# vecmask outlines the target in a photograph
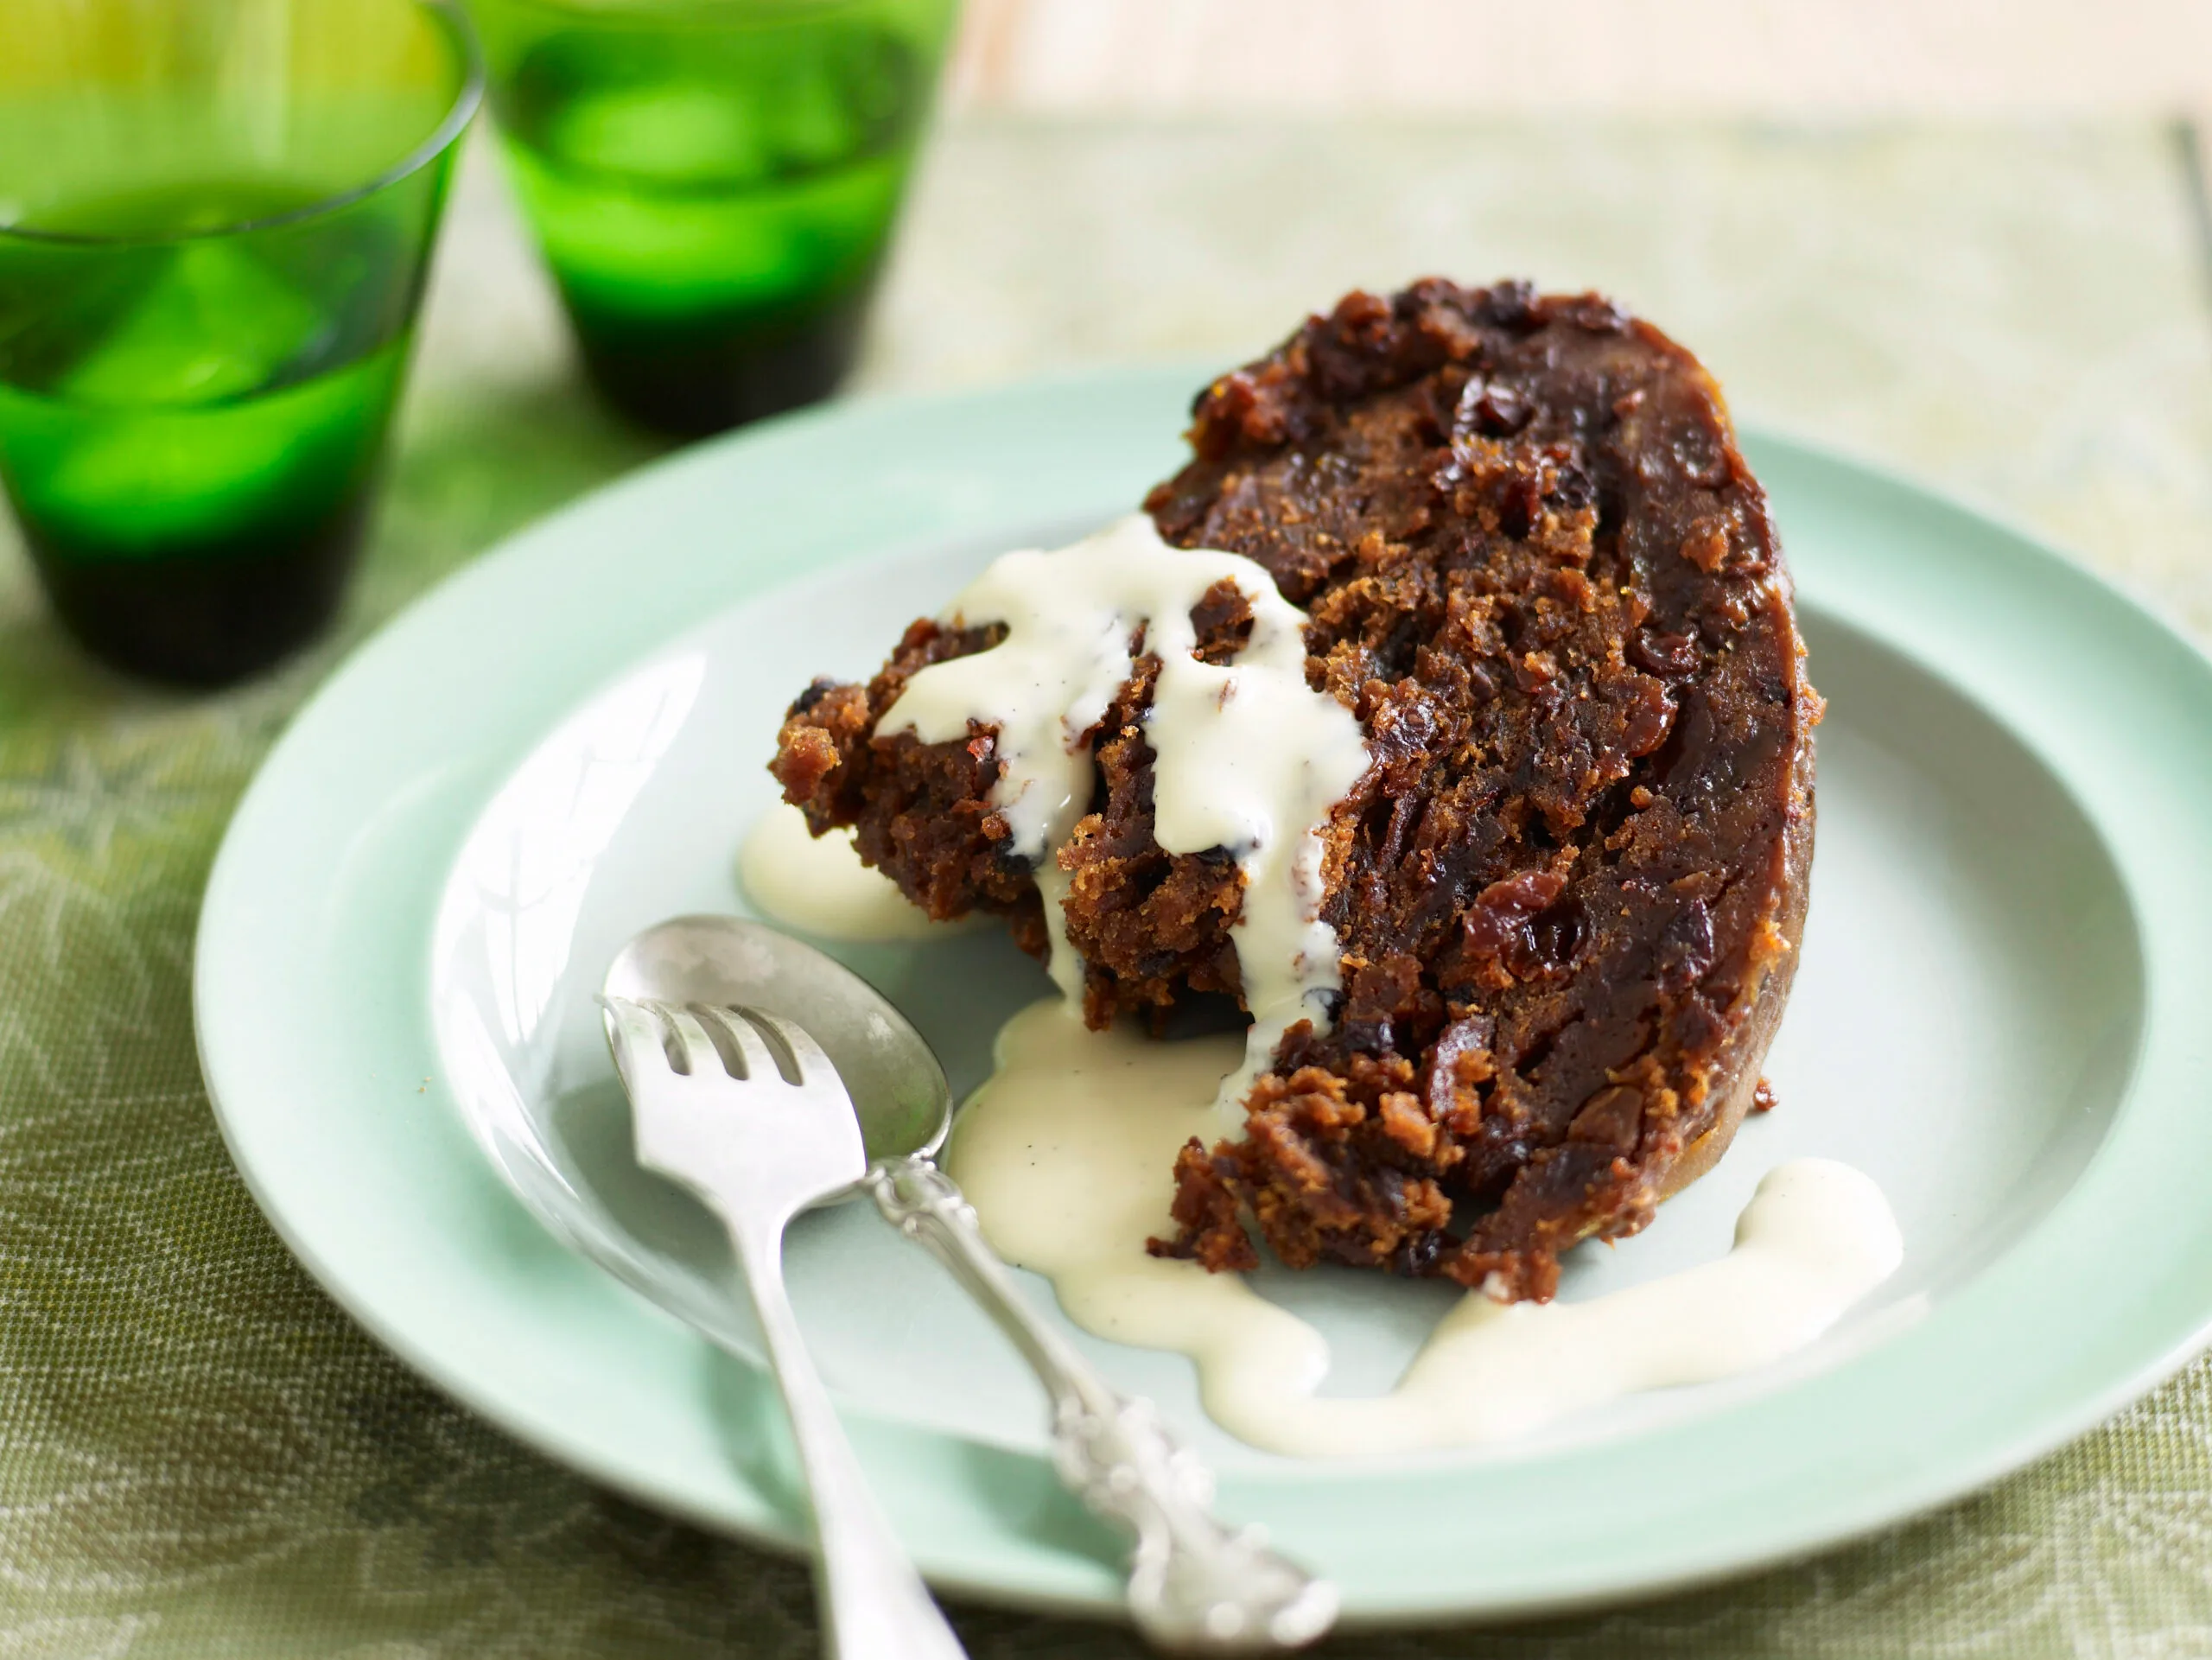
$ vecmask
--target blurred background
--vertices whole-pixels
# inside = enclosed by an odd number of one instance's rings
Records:
[[[1143,359],[1179,359],[1200,378],[1262,350],[1352,285],[1389,289],[1425,274],[1603,289],[1681,340],[1713,367],[1740,415],[1863,453],[2035,524],[2212,639],[2212,576],[2188,526],[2212,525],[2212,259],[2202,113],[2212,114],[2212,7],[2190,0],[1584,0],[1538,10],[1484,0],[970,0],[960,8],[873,302],[855,260],[876,269],[866,232],[842,268],[856,302],[830,320],[822,362],[781,365],[735,409],[654,410],[621,388],[632,342],[601,343],[588,379],[576,343],[599,295],[644,305],[672,280],[620,204],[596,207],[547,170],[518,54],[569,0],[470,0],[493,62],[493,99],[462,145],[369,553],[334,632],[292,671],[310,678],[423,583],[532,517],[698,432],[838,382],[850,394],[954,389]],[[0,553],[0,638],[66,677],[84,667],[47,626],[23,562]],[[888,0],[924,32],[918,100],[945,0]],[[804,143],[812,95],[785,81],[786,140]],[[802,227],[778,256],[797,274],[812,256]],[[766,258],[736,220],[723,258]],[[625,130],[571,125],[575,143],[626,143]],[[898,200],[904,140],[876,202]],[[546,270],[564,258],[569,318]]]
[[[1537,10],[1498,0],[969,0],[948,84],[952,106],[1109,113],[1290,111],[1457,114],[1608,110],[1685,114],[1835,115],[2141,111],[2212,105],[2212,10],[2185,0],[1576,0]]]
[[[1185,358],[1199,373],[1261,351],[1349,286],[1390,287],[1432,271],[1472,282],[1522,274],[1549,288],[1600,287],[1680,338],[1713,367],[1741,417],[1789,427],[1955,489],[2056,536],[2212,639],[2212,284],[2200,111],[2212,116],[2212,7],[2182,0],[1996,4],[1995,0],[1595,0],[1538,9],[1472,0],[968,0],[948,56],[940,101],[850,389],[862,393],[988,384],[1135,358]],[[489,447],[524,391],[568,385],[561,320],[479,132],[461,171],[414,415],[435,422],[440,386],[470,383],[480,427],[461,447]],[[575,401],[563,417],[537,404],[532,453],[572,442],[593,471],[636,455],[576,428],[596,418]]]

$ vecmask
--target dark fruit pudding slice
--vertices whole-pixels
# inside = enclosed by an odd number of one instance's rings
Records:
[[[1168,543],[1246,555],[1306,614],[1307,677],[1357,717],[1374,764],[1329,819],[1323,916],[1340,941],[1342,989],[1326,1031],[1294,1026],[1246,1097],[1240,1135],[1185,1150],[1173,1173],[1176,1237],[1154,1247],[1227,1269],[1255,1262],[1248,1218],[1290,1265],[1330,1261],[1450,1277],[1507,1299],[1549,1296],[1561,1251],[1584,1237],[1627,1236],[1723,1152],[1751,1101],[1795,965],[1813,842],[1813,729],[1821,705],[1806,680],[1777,531],[1711,378],[1687,351],[1597,296],[1539,296],[1520,283],[1473,290],[1432,279],[1386,299],[1356,292],[1264,359],[1213,383],[1198,400],[1192,462],[1144,504]],[[937,745],[875,727],[908,677],[931,663],[990,648],[998,637],[985,619],[959,630],[918,621],[869,685],[817,683],[791,708],[773,770],[817,833],[851,826],[860,851],[934,916],[1004,913],[1024,946],[1042,955],[1047,938],[1031,868],[1005,853],[990,729]],[[1093,734],[1094,804],[1058,857],[1091,1024],[1241,986],[1234,938],[1243,875],[1220,851],[1169,855],[1154,839],[1147,716],[1157,658],[1141,658]],[[1194,609],[1200,654],[1236,650],[1237,607]]]

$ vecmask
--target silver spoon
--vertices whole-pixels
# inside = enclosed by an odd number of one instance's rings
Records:
[[[1211,1515],[1212,1478],[1191,1452],[1177,1444],[1148,1401],[1119,1396],[1057,1329],[1035,1313],[979,1232],[972,1209],[933,1161],[950,1127],[954,1102],[937,1057],[899,1010],[857,976],[816,949],[762,925],[730,917],[692,916],[662,923],[632,939],[608,970],[603,990],[607,998],[750,1008],[798,1023],[825,1051],[855,1105],[870,1163],[867,1174],[837,1198],[864,1190],[903,1233],[930,1249],[1009,1337],[1046,1387],[1052,1402],[1054,1466],[1063,1482],[1093,1510],[1135,1536],[1128,1592],[1132,1617],[1146,1638],[1171,1650],[1224,1654],[1275,1652],[1316,1640],[1334,1621],[1337,1592],[1268,1548],[1259,1529],[1231,1530]]]

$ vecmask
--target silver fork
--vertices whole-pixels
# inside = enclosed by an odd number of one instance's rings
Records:
[[[800,1027],[770,1013],[605,998],[610,1041],[632,1105],[638,1161],[690,1189],[721,1218],[728,1232],[757,1313],[805,1473],[815,1531],[816,1589],[826,1653],[842,1660],[960,1660],[965,1654],[875,1504],[805,1349],[783,1284],[782,1237],[793,1215],[860,1182],[869,1164],[849,1099],[828,1056]]]

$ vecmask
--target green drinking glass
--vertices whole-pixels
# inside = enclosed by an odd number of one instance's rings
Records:
[[[95,654],[127,671],[180,684],[220,684],[268,665],[319,632],[336,609],[360,534],[404,372],[453,149],[480,99],[482,71],[467,22],[444,0],[5,0],[0,6],[0,471],[47,593],[65,625]]]
[[[561,290],[589,373],[609,401],[648,426],[685,436],[713,431],[825,396],[849,366],[950,32],[955,0],[469,0],[490,62],[493,103],[519,195]]]

